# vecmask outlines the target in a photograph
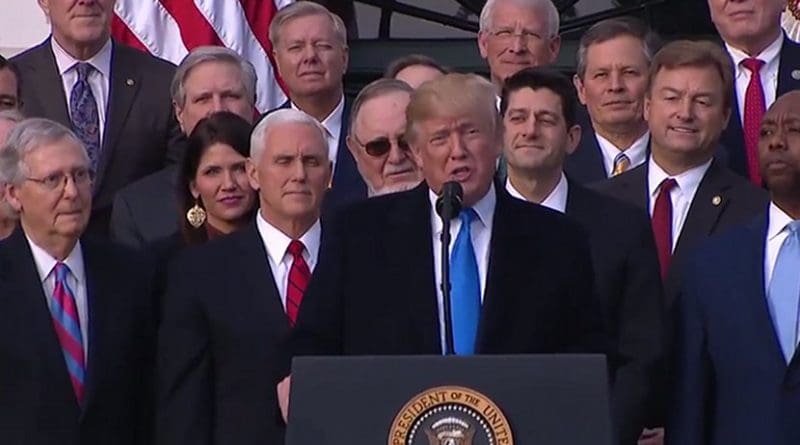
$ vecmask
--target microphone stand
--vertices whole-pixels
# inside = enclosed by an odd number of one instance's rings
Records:
[[[449,253],[449,246],[451,241],[450,228],[451,222],[449,218],[443,218],[443,227],[440,239],[441,241],[441,274],[442,278],[441,285],[441,289],[443,297],[443,302],[445,342],[445,355],[454,355],[454,342],[452,328],[451,299],[450,264]]]

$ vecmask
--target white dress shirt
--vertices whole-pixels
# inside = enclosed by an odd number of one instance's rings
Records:
[[[704,176],[712,161],[710,160],[700,166],[692,168],[676,176],[670,176],[650,157],[648,169],[649,212],[652,218],[656,199],[659,193],[659,187],[664,179],[673,178],[677,184],[670,192],[670,196],[672,204],[672,250],[674,251],[694,197]]]
[[[780,52],[783,42],[783,33],[780,33],[779,37],[767,47],[759,54],[753,57],[761,60],[765,62],[761,69],[760,73],[766,108],[768,109],[776,99],[779,72]],[[751,57],[742,51],[731,46],[726,43],[725,45],[735,67],[735,86],[739,115],[743,124],[746,92],[752,73],[742,65],[743,60]]]
[[[629,170],[642,164],[647,160],[647,149],[649,142],[650,134],[647,130],[641,137],[634,141],[632,145],[623,151],[618,148],[612,143],[595,131],[595,136],[597,140],[603,156],[603,161],[605,170],[608,177],[613,176],[614,168],[614,162],[616,158],[620,153],[624,153],[628,158],[630,162]]]
[[[106,108],[108,103],[112,53],[112,44],[110,38],[97,54],[87,60],[83,61],[76,59],[65,51],[54,38],[50,38],[51,44],[57,67],[61,76],[63,86],[66,97],[67,109],[70,110],[71,94],[73,88],[77,82],[78,77],[75,65],[80,62],[85,62],[90,64],[95,68],[89,75],[88,81],[97,104],[99,121],[100,139],[102,145],[106,118]]]
[[[472,206],[479,218],[473,220],[470,228],[470,232],[478,266],[481,294],[481,302],[483,302],[485,292],[490,250],[491,235],[496,199],[494,185],[492,184],[487,194]],[[444,325],[444,313],[443,296],[441,288],[441,236],[443,225],[441,219],[435,210],[437,196],[433,191],[429,191],[429,196],[431,207],[431,222],[433,238],[433,253],[440,331],[440,336],[442,351],[446,349]],[[451,242],[449,247],[450,255],[461,226],[460,218],[453,218],[450,226]]]
[[[340,138],[342,137],[342,125],[344,106],[344,96],[342,96],[339,102],[332,112],[320,123],[325,129],[329,152],[329,159],[332,164],[332,173],[335,170]],[[291,103],[291,108],[301,111],[294,103]],[[344,132],[346,136],[346,130]]]
[[[257,229],[267,252],[270,267],[285,311],[286,309],[287,288],[290,269],[294,258],[287,250],[292,239],[265,220],[259,211],[257,217]],[[321,226],[318,219],[299,239],[305,247],[303,257],[312,273],[317,263],[321,234]]]
[[[88,332],[89,316],[88,318],[87,285],[82,249],[79,241],[63,262],[69,269],[66,279],[68,285],[74,296],[78,315],[84,351],[84,357],[88,358],[89,345]],[[43,249],[35,244],[31,239],[25,236],[30,247],[42,286],[48,308],[52,308],[53,300],[53,294],[55,287],[55,278],[54,268],[58,261]]]
[[[556,186],[540,204],[540,205],[562,213],[566,213],[566,208],[568,193],[568,182],[563,172],[562,173],[560,179]],[[518,199],[528,201],[511,183],[510,179],[506,178],[506,189],[511,196]]]
[[[770,203],[768,218],[768,226],[766,238],[766,249],[764,261],[765,283],[765,290],[769,294],[769,286],[780,249],[789,234],[787,227],[789,223],[794,221],[790,216],[781,209],[773,202]]]

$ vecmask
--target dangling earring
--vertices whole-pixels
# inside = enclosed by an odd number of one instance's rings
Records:
[[[206,219],[206,213],[204,209],[200,207],[196,199],[195,205],[186,212],[186,218],[190,225],[195,228],[198,228],[203,225]]]

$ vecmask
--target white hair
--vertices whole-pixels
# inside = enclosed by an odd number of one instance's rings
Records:
[[[73,144],[79,149],[87,164],[89,163],[89,158],[84,144],[71,130],[59,123],[44,118],[32,118],[24,120],[13,127],[4,146],[0,151],[0,182],[16,185],[22,184],[29,169],[23,160],[27,155],[44,145],[65,140]]]
[[[492,28],[492,23],[494,11],[498,4],[509,3],[514,3],[518,5],[534,8],[541,12],[545,13],[547,21],[548,37],[553,37],[557,35],[560,25],[560,16],[557,8],[551,0],[488,0],[482,9],[479,20],[480,31],[487,32]]]
[[[193,49],[181,62],[177,68],[172,80],[170,88],[173,102],[184,108],[186,99],[185,83],[191,71],[196,67],[207,62],[215,62],[228,63],[237,66],[241,74],[242,86],[245,90],[246,98],[251,106],[256,101],[256,91],[257,75],[254,66],[232,49],[220,46],[201,46]]]
[[[325,129],[316,119],[302,111],[291,108],[285,108],[270,113],[263,118],[256,126],[251,134],[250,145],[250,156],[254,163],[259,162],[265,148],[265,144],[269,131],[280,125],[291,124],[300,124],[307,125],[317,130],[322,141],[326,143],[327,139]],[[326,160],[328,157],[327,144],[326,145],[325,154]]]

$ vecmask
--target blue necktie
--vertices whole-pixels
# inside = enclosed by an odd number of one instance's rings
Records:
[[[768,301],[774,327],[776,331],[784,357],[787,363],[791,361],[796,349],[798,338],[798,320],[800,308],[800,221],[794,221],[787,226],[789,234],[782,244],[778,254],[769,288]]]
[[[461,224],[451,255],[451,270],[452,324],[454,343],[454,352],[458,355],[469,355],[474,353],[477,330],[480,313],[480,286],[478,266],[471,238],[471,223],[477,216],[474,210],[470,208],[465,208],[460,212],[459,217]]]
[[[73,130],[86,147],[89,157],[92,170],[96,172],[100,149],[100,133],[98,107],[90,85],[88,81],[88,76],[94,69],[90,63],[76,63],[74,68],[79,78],[73,87],[70,97],[70,112]]]

